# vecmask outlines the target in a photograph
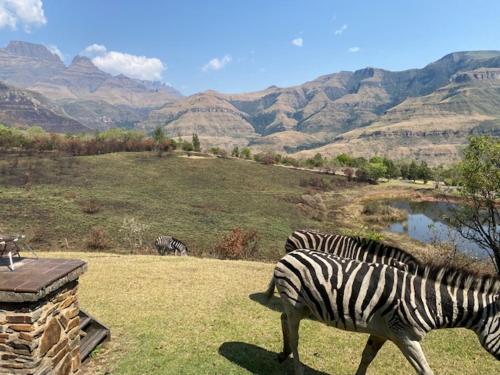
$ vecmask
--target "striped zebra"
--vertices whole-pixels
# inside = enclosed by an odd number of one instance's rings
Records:
[[[297,249],[306,249],[326,252],[340,257],[347,258],[370,263],[377,263],[390,265],[405,270],[415,270],[420,264],[418,260],[410,254],[401,249],[387,245],[382,242],[360,237],[351,237],[342,235],[326,234],[313,231],[297,230],[292,233],[288,238],[285,244],[285,251],[288,253]]]
[[[328,253],[308,250],[297,250],[287,254],[277,264],[267,294],[268,300],[277,288],[285,310],[281,317],[284,346],[279,356],[280,362],[293,353],[296,374],[303,374],[298,351],[298,332],[300,320],[312,314],[317,320],[344,330],[370,334],[356,375],[364,374],[380,349],[387,340],[394,342],[419,374],[429,375],[433,373],[426,360],[420,342],[429,331],[440,328],[464,327],[473,330],[477,335],[482,346],[498,360],[500,360],[500,278],[490,277],[475,277],[463,271],[452,269],[426,266],[418,268],[414,274],[384,264],[369,263],[338,257]]]
[[[179,240],[173,237],[169,236],[159,236],[155,241],[155,246],[157,250],[160,255],[165,255],[166,252],[174,252],[175,255],[179,255],[183,256],[187,255],[187,248],[185,244]]]

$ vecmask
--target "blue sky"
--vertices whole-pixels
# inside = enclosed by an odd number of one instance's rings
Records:
[[[263,89],[271,85],[288,86],[305,82],[323,74],[372,66],[393,70],[421,67],[453,51],[466,50],[500,49],[500,1],[496,0],[387,0],[367,1],[279,0],[185,0],[181,1],[53,0],[0,0],[0,45],[4,46],[13,38],[58,47],[68,64],[73,56],[93,45],[86,53],[111,73],[124,72],[139,78],[160,78],[186,94],[212,89],[224,92],[243,92]]]

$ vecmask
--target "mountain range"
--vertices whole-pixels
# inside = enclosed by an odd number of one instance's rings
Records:
[[[205,147],[213,145],[226,147],[249,146],[256,150],[272,150],[291,153],[298,156],[311,156],[318,152],[329,156],[344,152],[361,156],[380,154],[395,158],[415,157],[437,163],[456,159],[470,134],[490,134],[500,136],[500,51],[454,52],[422,68],[395,72],[371,67],[352,72],[346,71],[322,76],[298,86],[283,88],[272,86],[262,91],[238,94],[225,94],[210,90],[185,97],[173,88],[162,83],[136,80],[123,75],[113,76],[100,70],[87,57],[77,56],[68,67],[44,46],[23,42],[11,42],[6,48],[0,49],[0,81],[5,82],[0,91],[0,121],[20,125],[38,124],[52,130],[77,131],[84,129],[103,129],[116,126],[133,126],[147,131],[162,125],[170,136],[190,136],[197,132]],[[19,113],[31,107],[43,108],[47,113],[45,121],[36,121],[33,113],[15,117],[14,101],[4,102],[5,94],[10,91],[24,97],[24,104]],[[47,120],[49,111],[55,116],[49,127]],[[5,108],[9,108],[10,116],[4,116]]]
[[[34,92],[42,95],[63,115],[80,123],[84,129],[103,129],[119,126],[131,126],[147,118],[149,111],[178,99],[182,96],[178,91],[169,86],[159,82],[143,81],[127,77],[123,75],[113,76],[97,68],[88,57],[76,56],[69,66],[65,66],[59,57],[51,52],[46,46],[20,41],[12,41],[4,48],[0,48],[0,81],[18,90],[26,90],[24,96],[28,97]],[[43,122],[36,124],[45,127]]]

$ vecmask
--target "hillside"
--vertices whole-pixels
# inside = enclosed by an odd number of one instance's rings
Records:
[[[283,248],[282,242],[295,228],[320,227],[326,223],[316,222],[298,208],[302,195],[310,194],[308,186],[302,186],[302,180],[313,178],[315,174],[303,171],[296,171],[239,160],[227,160],[215,158],[158,157],[153,153],[118,153],[98,156],[50,158],[20,158],[16,161],[7,157],[0,161],[0,183],[2,190],[0,197],[0,210],[3,214],[0,231],[28,231],[41,241],[36,246],[58,248],[66,238],[71,249],[84,247],[92,227],[102,227],[106,232],[112,249],[133,253],[120,228],[125,218],[133,218],[148,226],[144,240],[150,250],[157,235],[168,233],[186,241],[191,252],[201,253],[211,250],[223,235],[237,227],[256,230],[261,238],[261,253],[263,257],[271,257]],[[332,176],[327,178],[335,186],[346,186],[345,178]],[[91,214],[84,212],[90,201],[95,201],[99,212]]]
[[[217,137],[222,138],[225,146],[231,138],[234,144],[247,144],[257,149],[270,149],[291,152],[327,145],[316,150],[299,154],[306,155],[317,151],[334,154],[348,150],[360,155],[371,147],[360,149],[355,142],[349,146],[350,139],[362,129],[405,120],[411,122],[405,137],[379,136],[379,142],[374,141],[374,151],[398,156],[415,156],[429,160],[436,155],[453,156],[457,148],[465,142],[465,137],[479,127],[483,133],[495,132],[498,113],[494,104],[500,100],[496,70],[500,67],[500,51],[481,51],[453,53],[422,68],[396,72],[373,68],[362,69],[354,72],[342,72],[323,76],[299,86],[287,88],[270,87],[263,91],[244,94],[223,94],[212,91],[203,92],[153,111],[142,126],[146,128],[163,125],[170,134],[189,135],[196,131],[210,144],[217,143]],[[430,127],[436,134],[444,134],[445,139],[438,138],[426,141]],[[460,103],[444,104],[459,99],[450,99],[450,95],[457,96],[457,90],[462,93]],[[487,72],[484,80],[474,78],[483,71]],[[493,121],[493,126],[485,125],[484,121]],[[450,141],[446,137],[455,133],[454,139]],[[407,147],[416,143],[416,148]],[[425,108],[424,114],[418,107]],[[393,152],[394,147],[402,149]]]
[[[8,124],[12,126],[26,127],[39,126],[48,131],[74,133],[90,131],[90,129],[84,126],[79,122],[70,117],[63,109],[51,102],[45,97],[35,92],[20,89],[0,83],[0,124]]]
[[[148,374],[152,375],[175,374],[245,374],[278,375],[291,372],[293,367],[291,359],[280,365],[275,356],[281,349],[280,303],[275,296],[269,307],[262,305],[260,294],[267,286],[274,266],[268,263],[239,261],[225,261],[187,257],[127,256],[105,253],[44,253],[45,257],[79,258],[88,262],[88,271],[80,279],[79,298],[80,306],[111,328],[112,340],[98,349],[84,367],[85,374]],[[301,361],[306,365],[305,373],[318,375],[335,374],[355,374],[368,335],[342,331],[304,318],[301,323],[300,334]],[[436,373],[473,375],[495,373],[499,363],[482,348],[474,332],[462,329],[432,331],[423,342],[423,348],[431,367]],[[390,375],[413,374],[413,369],[394,344],[387,343],[371,366],[369,373]]]
[[[325,155],[333,155],[343,152],[366,157],[375,153],[387,155],[392,158],[403,158],[416,157],[429,161],[434,164],[443,163],[459,159],[459,152],[464,145],[464,141],[470,134],[488,134],[500,136],[500,68],[479,68],[474,70],[457,73],[450,80],[448,84],[425,96],[411,97],[389,110],[376,121],[365,128],[353,130],[336,137],[333,142],[320,148],[299,152],[297,156],[308,157],[320,152]]]
[[[113,76],[100,70],[86,57],[76,56],[70,65],[66,67],[59,57],[49,51],[46,46],[20,41],[12,41],[4,48],[0,48],[0,80],[10,85],[40,93],[62,108],[72,117],[85,126],[92,129],[103,129],[119,126],[130,126],[146,118],[150,110],[174,101],[183,96],[176,90],[164,83],[138,80],[121,75]],[[65,131],[56,124],[52,127],[52,131]]]

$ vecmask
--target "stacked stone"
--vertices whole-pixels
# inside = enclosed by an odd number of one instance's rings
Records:
[[[78,280],[73,280],[56,291],[35,302],[8,303],[0,302],[0,374],[39,375],[51,374],[58,375],[65,375],[72,374],[78,371],[80,367],[80,332],[79,309],[77,295]]]

